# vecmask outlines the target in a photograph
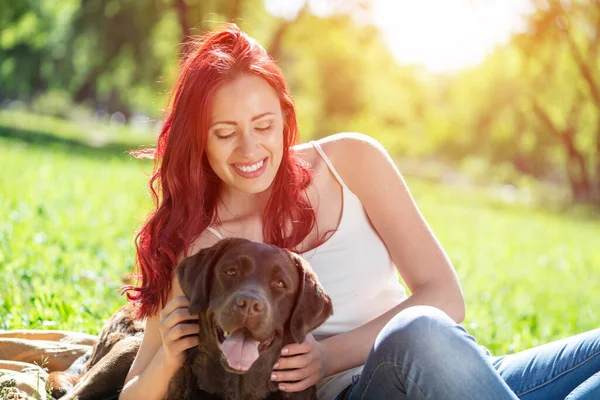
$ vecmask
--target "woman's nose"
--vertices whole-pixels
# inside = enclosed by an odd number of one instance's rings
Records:
[[[253,157],[257,147],[257,139],[253,132],[246,131],[241,135],[240,144],[239,142],[238,150],[240,154],[246,157]]]

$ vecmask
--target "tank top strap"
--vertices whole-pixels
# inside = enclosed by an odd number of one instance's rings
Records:
[[[317,151],[327,165],[330,170],[336,179],[340,184],[343,188],[347,188],[346,184],[344,182],[325,153],[322,149],[320,145],[315,141],[310,141],[310,142]]]
[[[224,239],[223,238],[223,237],[218,231],[213,228],[209,226],[206,229],[210,232],[220,240]]]

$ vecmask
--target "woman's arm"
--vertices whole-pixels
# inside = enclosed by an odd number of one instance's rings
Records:
[[[198,345],[198,336],[199,326],[197,322],[198,317],[190,315],[187,309],[189,302],[182,290],[176,276],[173,276],[172,289],[166,305],[159,314],[148,318],[142,343],[135,359],[126,378],[124,387],[119,397],[120,400],[137,399],[163,399],[167,391],[169,382],[184,362],[185,350]],[[202,234],[190,247],[190,255],[194,253],[217,242],[211,234]]]
[[[454,290],[449,284],[425,284],[406,300],[373,320],[351,331],[328,338],[320,342],[321,347],[326,364],[326,371],[323,371],[323,377],[328,376],[364,364],[376,338],[387,322],[400,311],[411,306],[424,305],[430,305],[444,310],[444,298],[453,296],[445,293]]]
[[[162,344],[162,340],[159,329],[160,321],[159,316],[154,316],[147,319],[145,332],[143,341],[126,379],[124,388],[119,396],[119,400],[138,399],[158,400],[164,398],[168,387],[169,381],[179,368],[179,366],[170,361],[165,355]]]
[[[281,357],[274,369],[274,381],[284,382],[282,390],[293,392],[302,390],[316,383],[320,378],[364,364],[376,337],[388,321],[400,311],[410,306],[429,305],[441,309],[457,322],[464,320],[464,302],[457,276],[448,258],[418,209],[400,173],[383,147],[374,140],[364,135],[354,134],[339,134],[321,140],[320,144],[349,188],[357,195],[363,204],[371,222],[386,246],[402,278],[412,293],[409,298],[371,321],[351,331],[331,337],[318,343],[309,335],[304,343],[286,345],[287,357]]]
[[[449,259],[417,207],[403,178],[389,155],[381,145],[368,136],[356,134],[339,134],[323,140],[322,146],[346,184],[361,200],[373,225],[388,249],[400,275],[412,294],[407,300],[366,324],[356,329],[327,339],[320,343],[328,364],[325,374],[330,375],[363,364],[378,334],[386,323],[401,310],[411,306],[428,305],[441,309],[457,322],[463,322],[465,311],[464,301],[458,279]]]

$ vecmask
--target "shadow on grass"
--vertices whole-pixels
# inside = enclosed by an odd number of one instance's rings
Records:
[[[0,138],[4,138],[16,142],[21,142],[49,151],[56,151],[90,157],[106,159],[115,157],[125,159],[133,159],[134,157],[128,153],[129,151],[145,147],[152,147],[153,143],[126,142],[128,141],[118,142],[113,141],[101,144],[95,144],[80,138],[62,137],[45,132],[36,130],[30,130],[12,127],[0,126]]]

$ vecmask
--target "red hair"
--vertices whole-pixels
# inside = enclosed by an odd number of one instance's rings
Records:
[[[173,272],[179,257],[187,254],[191,242],[202,233],[216,217],[216,208],[220,180],[209,165],[205,152],[210,121],[213,95],[220,85],[242,73],[252,73],[264,79],[278,94],[284,120],[284,146],[281,164],[272,184],[272,191],[263,216],[263,242],[294,250],[315,226],[315,211],[302,194],[312,179],[306,163],[289,149],[299,141],[294,104],[281,71],[263,47],[233,24],[227,24],[220,30],[208,33],[196,43],[182,62],[179,76],[173,89],[156,149],[147,149],[131,152],[138,158],[154,158],[154,171],[148,185],[156,206],[136,237],[137,263],[140,279],[140,287],[124,286],[128,299],[137,302],[137,318],[143,318],[157,313],[161,305],[165,305],[171,286]]]

